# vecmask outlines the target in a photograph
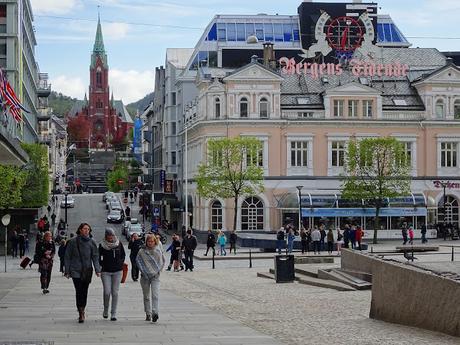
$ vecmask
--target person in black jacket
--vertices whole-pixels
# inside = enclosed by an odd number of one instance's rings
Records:
[[[234,251],[235,256],[236,254],[236,247],[237,235],[234,229],[230,233],[229,239],[230,247],[230,253],[232,252],[232,248]]]
[[[207,249],[205,254],[203,255],[206,256],[207,256],[209,249],[212,248],[212,252],[214,256],[215,254],[215,250],[216,238],[214,234],[213,235],[212,230],[208,230],[207,241]]]
[[[114,230],[110,228],[106,228],[104,238],[99,245],[99,262],[101,266],[101,277],[103,285],[103,300],[104,306],[103,317],[108,319],[108,313],[110,298],[112,296],[111,311],[111,321],[117,321],[116,317],[119,287],[121,282],[123,265],[125,258],[125,253],[123,245],[116,236]]]
[[[41,288],[44,294],[50,293],[48,289],[50,283],[53,264],[53,260],[55,253],[55,246],[53,241],[51,232],[47,231],[44,235],[43,241],[37,243],[35,255],[37,256],[38,260],[39,269],[40,275]]]
[[[185,271],[189,270],[192,271],[194,267],[193,262],[193,253],[197,246],[197,241],[196,236],[192,235],[192,231],[193,230],[189,229],[187,230],[187,234],[184,239],[183,237],[182,245],[182,249],[184,252],[184,257]]]
[[[130,259],[132,268],[131,269],[131,276],[133,281],[137,281],[139,278],[139,270],[136,263],[136,258],[139,251],[143,244],[143,243],[142,239],[140,239],[137,233],[133,233],[133,234],[128,245],[128,249],[130,249]]]

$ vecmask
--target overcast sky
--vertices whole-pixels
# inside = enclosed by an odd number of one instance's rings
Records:
[[[81,99],[88,90],[90,57],[96,32],[98,5],[100,9],[105,48],[107,52],[110,71],[110,85],[116,99],[122,99],[126,104],[138,100],[153,90],[154,80],[154,68],[164,64],[166,48],[193,48],[206,26],[215,14],[253,14],[262,13],[295,15],[301,0],[168,0],[161,1],[150,0],[30,0],[33,7],[37,40],[36,56],[42,72],[48,72],[52,83],[52,89]],[[381,0],[379,13],[389,14],[414,47],[433,47],[443,51],[460,51],[460,25],[458,25],[458,13],[460,13],[460,0]],[[326,2],[351,2],[338,0]]]

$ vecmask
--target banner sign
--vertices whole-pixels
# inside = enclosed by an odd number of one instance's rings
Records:
[[[302,217],[375,217],[376,213],[375,208],[302,208]],[[384,217],[399,217],[422,216],[427,216],[427,209],[423,207],[417,208],[384,208],[380,209],[379,216]]]
[[[173,192],[173,180],[165,180],[164,193],[167,194],[172,194]]]

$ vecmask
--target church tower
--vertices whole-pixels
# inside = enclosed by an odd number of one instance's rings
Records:
[[[98,15],[98,22],[95,40],[93,50],[91,57],[90,72],[89,101],[88,99],[88,115],[91,126],[89,135],[90,139],[91,147],[99,147],[107,148],[110,140],[110,133],[112,128],[111,123],[111,108],[109,102],[109,92],[108,73],[109,69],[107,61],[107,57],[104,46],[100,17]]]

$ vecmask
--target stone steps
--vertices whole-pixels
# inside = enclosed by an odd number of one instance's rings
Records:
[[[357,290],[367,290],[372,288],[372,283],[363,280],[346,273],[338,269],[333,269],[327,270],[319,269],[318,272],[318,278],[322,279],[335,281],[344,284],[353,288]]]

